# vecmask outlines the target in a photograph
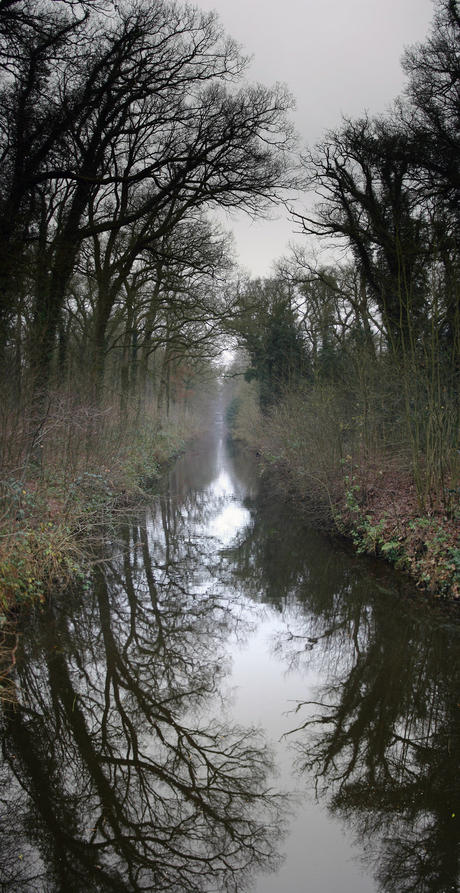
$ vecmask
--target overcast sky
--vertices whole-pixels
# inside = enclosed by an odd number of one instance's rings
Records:
[[[196,0],[196,5],[205,10],[216,10],[227,33],[241,44],[244,53],[253,56],[249,78],[269,86],[278,81],[286,83],[295,98],[297,107],[292,116],[304,144],[312,145],[321,138],[325,130],[339,126],[342,114],[356,118],[366,110],[372,114],[382,113],[403,89],[404,79],[399,60],[405,47],[424,40],[433,17],[433,0],[302,0]],[[231,224],[236,236],[239,262],[255,276],[269,276],[271,263],[287,252],[287,242],[301,237],[295,235],[293,223],[280,211],[282,219],[261,223],[252,223],[246,219]]]

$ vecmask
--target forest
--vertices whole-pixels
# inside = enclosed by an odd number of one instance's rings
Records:
[[[454,599],[460,597],[459,299],[460,85],[460,13],[456,0],[438,0],[427,41],[405,51],[402,63],[408,84],[384,116],[346,120],[314,147],[303,147],[290,118],[294,100],[284,86],[266,87],[248,80],[249,60],[223,31],[215,14],[165,0],[112,3],[101,0],[0,0],[0,366],[2,397],[0,407],[0,614],[14,605],[44,600],[50,588],[84,574],[83,551],[112,511],[154,485],[160,466],[208,425],[224,400],[231,435],[255,449],[290,497],[318,525],[351,537],[359,551],[382,555],[413,575],[421,589]],[[294,227],[303,234],[287,257],[276,259],[272,278],[253,280],[235,264],[231,233],[220,223],[224,210],[263,216],[301,190],[317,195],[313,211],[292,212]],[[224,349],[234,357],[226,371],[219,361]]]

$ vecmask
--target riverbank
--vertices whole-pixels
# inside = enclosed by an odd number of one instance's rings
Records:
[[[165,467],[182,453],[186,446],[203,432],[197,419],[183,419],[175,423],[125,430],[125,438],[106,440],[105,449],[86,454],[81,448],[78,459],[70,465],[54,454],[46,455],[39,467],[30,463],[17,473],[11,472],[2,481],[0,495],[0,627],[11,614],[46,601],[52,592],[66,587],[77,581],[84,584],[88,577],[92,553],[106,530],[121,512],[147,497],[154,487]]]
[[[299,485],[298,475],[288,463],[273,460],[261,451],[260,460],[272,475],[276,486],[290,501],[295,511],[321,528],[344,537],[352,542],[357,552],[382,558],[410,576],[418,588],[428,595],[460,601],[460,525],[458,517],[449,518],[440,511],[434,510],[425,515],[418,514],[414,483],[410,477],[397,470],[381,476],[368,488],[360,477],[359,469],[355,469],[351,487],[337,480],[337,487],[323,498],[317,493],[312,501]]]
[[[401,449],[385,452],[365,452],[362,441],[348,442],[349,453],[343,449],[343,441],[337,446],[345,424],[340,420],[334,433],[330,420],[320,426],[317,413],[311,429],[298,407],[281,405],[269,416],[261,417],[255,400],[246,396],[232,420],[232,436],[258,456],[261,463],[270,473],[274,485],[289,501],[294,511],[319,528],[350,540],[358,553],[380,557],[408,575],[425,595],[456,601],[460,599],[460,518],[459,487],[445,487],[442,499],[439,492],[427,492],[427,504],[423,512],[420,508],[420,500],[408,453]],[[323,422],[329,409],[326,405],[319,420]]]

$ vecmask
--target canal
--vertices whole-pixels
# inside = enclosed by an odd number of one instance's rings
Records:
[[[233,893],[251,888],[258,893],[445,893],[459,890],[460,814],[460,625],[416,599],[393,571],[378,562],[360,558],[305,527],[272,492],[256,461],[232,449],[220,431],[191,450],[165,475],[159,495],[106,531],[101,558],[83,587],[43,609],[21,632],[15,653],[14,683],[2,715],[0,789],[0,890],[4,893],[81,893],[153,891],[160,893]]]

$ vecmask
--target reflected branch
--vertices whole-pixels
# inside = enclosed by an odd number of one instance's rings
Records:
[[[354,620],[360,613],[351,594],[339,607],[333,636],[329,617],[316,616],[315,638],[320,650],[299,647],[301,618],[296,636],[296,661],[301,654],[305,665],[320,664],[322,676],[328,681],[320,687],[314,700],[299,702],[294,712],[298,717],[307,710],[307,717],[293,727],[289,735],[297,755],[298,773],[311,779],[318,797],[326,798],[330,811],[353,828],[356,841],[365,841],[363,862],[372,869],[380,888],[389,893],[440,893],[458,889],[460,877],[460,783],[457,768],[460,757],[460,709],[458,699],[459,657],[455,635],[443,624],[414,617],[400,606],[398,612],[388,610],[380,596],[374,601],[365,626],[361,621],[357,635]],[[290,631],[277,644],[279,654],[284,651],[288,662],[292,659],[292,636]],[[306,645],[311,644],[311,618],[304,636]],[[321,637],[321,623],[327,623],[327,635]]]
[[[270,781],[275,772],[272,750],[259,731],[213,720],[212,700],[220,707],[225,670],[223,647],[233,622],[217,597],[176,584],[175,555],[179,545],[170,539],[171,517],[168,518],[168,561],[157,550],[152,554],[152,532],[147,526],[135,531],[144,559],[140,565],[132,549],[94,571],[94,589],[63,611],[54,606],[31,643],[25,634],[17,670],[24,698],[15,711],[6,709],[3,718],[3,766],[0,780],[14,789],[15,824],[11,820],[11,803],[2,810],[3,853],[10,849],[12,834],[30,856],[21,873],[3,881],[5,891],[53,890],[170,891],[189,893],[223,890],[235,893],[246,885],[255,871],[275,869],[281,861],[277,849],[284,831],[289,807],[288,798],[274,790]],[[199,584],[200,548],[191,564],[188,544],[189,580]],[[125,526],[125,542],[132,542],[133,530]]]

